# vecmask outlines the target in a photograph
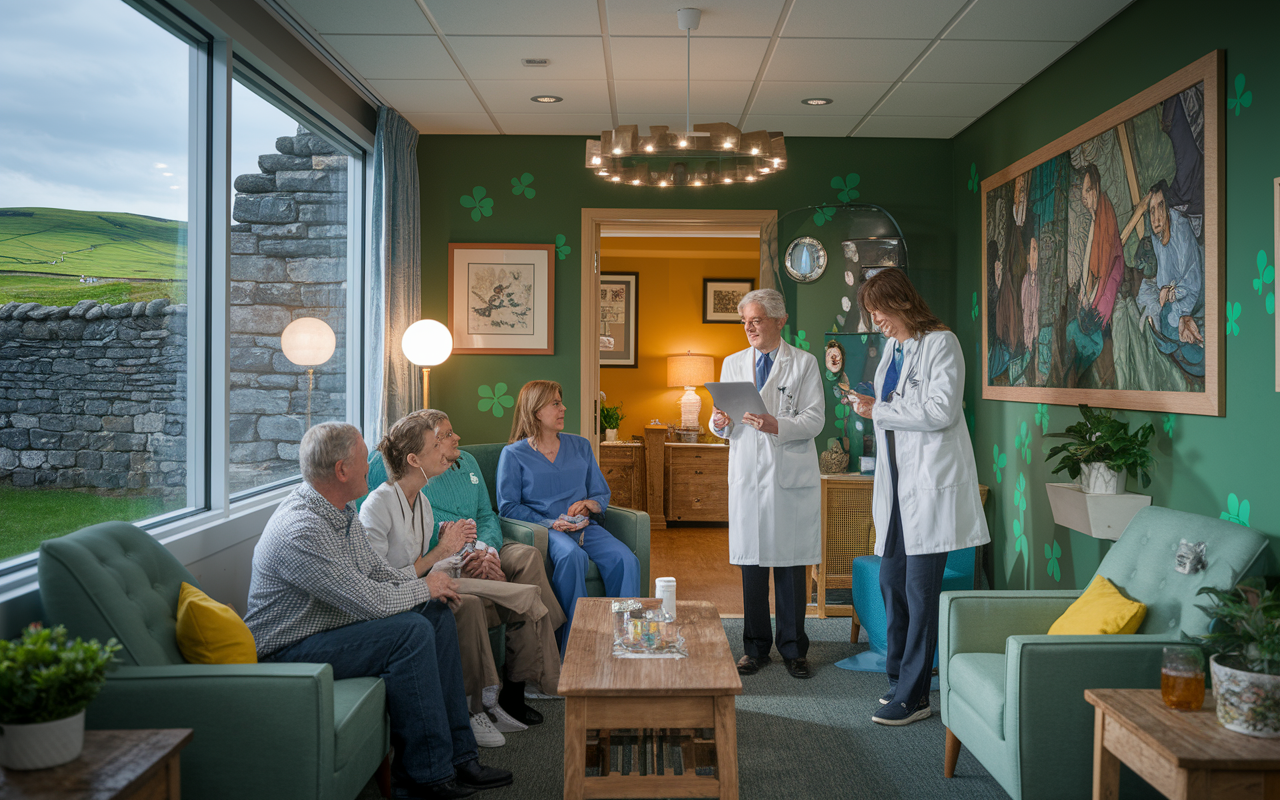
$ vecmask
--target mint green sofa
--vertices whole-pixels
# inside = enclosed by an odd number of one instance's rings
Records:
[[[1015,800],[1046,800],[1090,797],[1093,755],[1094,709],[1082,697],[1087,688],[1159,688],[1163,646],[1179,641],[1183,633],[1193,636],[1207,633],[1210,621],[1196,606],[1207,601],[1195,595],[1204,585],[1227,589],[1241,578],[1267,546],[1265,536],[1240,525],[1164,508],[1148,507],[1138,512],[1096,570],[1132,598],[1148,605],[1145,620],[1135,635],[1049,636],[1046,631],[1080,594],[1079,590],[943,592],[940,602],[940,679],[942,720],[947,729],[945,776],[951,778],[962,743]],[[1174,555],[1181,539],[1207,543],[1208,568],[1192,576],[1175,571]]]
[[[100,696],[88,707],[86,726],[91,729],[192,728],[195,736],[181,754],[182,797],[192,800],[237,798],[347,800],[357,796],[377,770],[387,792],[390,734],[383,681],[375,677],[335,681],[329,664],[291,663],[200,665],[187,663],[177,648],[175,630],[180,583],[200,584],[163,546],[140,528],[121,522],[105,522],[41,544],[38,566],[40,593],[48,623],[65,625],[72,635],[104,641],[114,637],[124,646]]]

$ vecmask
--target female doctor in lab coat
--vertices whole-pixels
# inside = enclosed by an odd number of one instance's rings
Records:
[[[872,720],[885,725],[904,725],[930,716],[929,689],[937,638],[941,584],[949,551],[986,544],[990,539],[982,508],[972,446],[962,410],[965,366],[959,341],[931,311],[901,269],[887,269],[868,279],[859,289],[859,302],[894,346],[887,347],[875,377],[876,398],[856,394],[855,412],[874,421],[878,459],[873,488],[872,514],[878,535],[874,552],[882,557],[880,582],[887,613],[887,644],[886,669],[890,686]]]

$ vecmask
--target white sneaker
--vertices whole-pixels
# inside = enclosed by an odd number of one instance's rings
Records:
[[[480,747],[493,748],[500,747],[505,744],[505,737],[493,724],[484,712],[471,715],[470,724],[477,743]]]
[[[528,725],[513,718],[500,705],[495,705],[485,710],[492,721],[496,730],[503,733],[507,733],[528,730]]]

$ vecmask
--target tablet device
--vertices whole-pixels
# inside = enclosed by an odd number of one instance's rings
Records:
[[[748,413],[763,415],[768,413],[762,398],[752,382],[709,382],[704,385],[712,396],[716,407],[723,411],[735,423],[741,424],[743,416]]]

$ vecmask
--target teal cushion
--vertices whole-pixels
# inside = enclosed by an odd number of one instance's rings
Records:
[[[990,729],[992,734],[1000,739],[1004,738],[1004,720],[1006,691],[1005,678],[1006,657],[1004,653],[961,653],[951,657],[948,668],[949,691],[970,706]]]
[[[373,677],[362,677],[334,681],[333,686],[335,753],[335,770],[341,770],[371,734],[380,734],[386,705],[386,689],[382,679]]]
[[[461,447],[475,458],[489,494],[491,504],[496,513],[498,507],[496,496],[496,475],[499,458],[502,450],[506,447],[506,443],[487,443]]]

